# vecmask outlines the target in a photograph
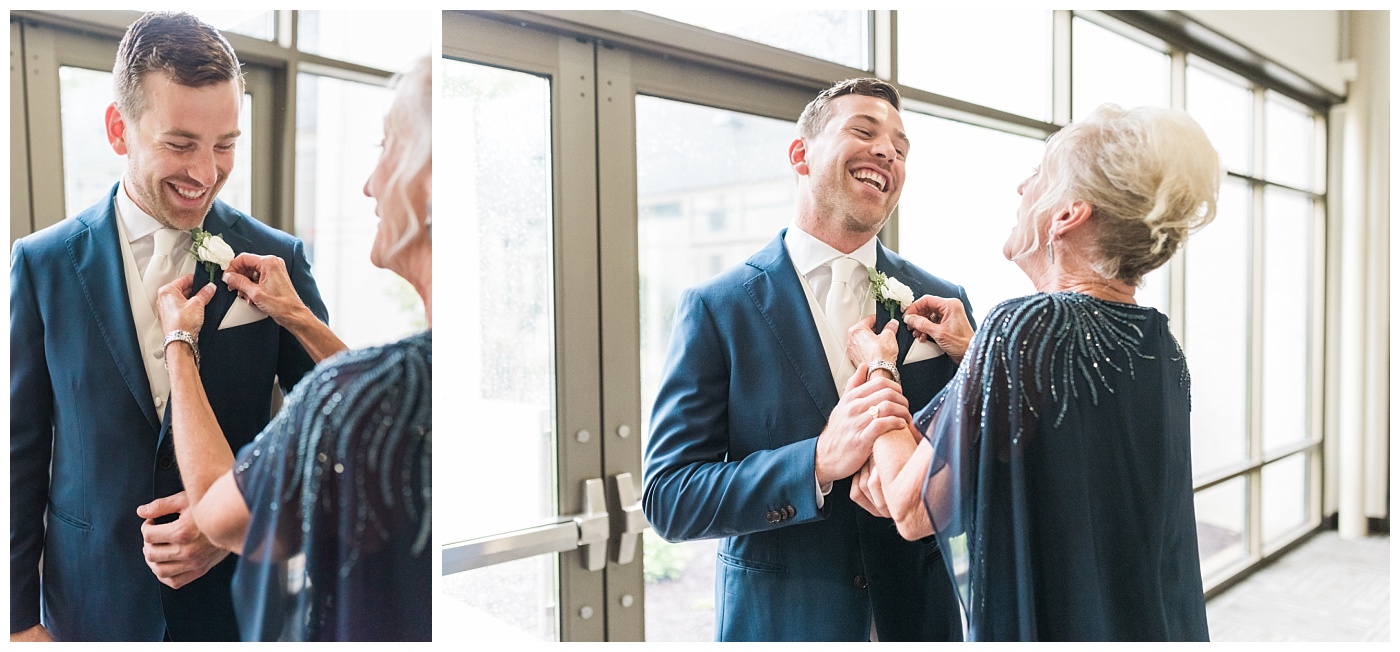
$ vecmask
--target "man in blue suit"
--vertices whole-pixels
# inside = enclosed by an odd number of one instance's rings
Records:
[[[666,365],[655,405],[646,456],[644,510],[654,530],[669,541],[723,537],[716,575],[716,639],[726,640],[961,640],[958,602],[934,540],[904,542],[890,519],[872,516],[850,498],[851,477],[867,463],[871,451],[870,410],[884,400],[901,400],[888,379],[867,383],[845,357],[846,333],[853,323],[875,311],[879,325],[899,316],[874,305],[869,266],[911,288],[915,297],[926,294],[959,299],[972,315],[963,288],[932,276],[880,245],[876,236],[898,203],[909,144],[903,131],[897,89],[874,78],[843,81],[819,95],[803,112],[788,155],[798,183],[796,221],[746,262],[688,291],[680,299]],[[953,342],[944,350],[914,338],[901,326],[898,372],[906,401],[897,413],[906,419],[951,379],[967,342]]]
[[[220,235],[234,251],[276,255],[286,260],[301,299],[324,321],[326,313],[299,242],[214,199],[232,168],[243,90],[237,55],[216,29],[188,14],[147,14],[130,27],[119,48],[114,74],[116,101],[106,111],[108,143],[127,159],[124,176],[99,203],[76,216],[15,242],[11,256],[10,597],[12,640],[238,640],[229,586],[236,559],[210,544],[184,513],[186,505],[169,429],[169,380],[162,363],[166,339],[154,309],[155,290],[176,277],[193,271],[196,285],[217,284],[198,338],[204,389],[233,450],[241,449],[269,422],[274,379],[288,391],[313,365],[293,336],[237,297],[190,258],[191,228]]]

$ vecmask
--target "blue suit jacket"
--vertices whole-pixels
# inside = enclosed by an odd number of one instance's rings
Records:
[[[116,186],[104,201],[72,218],[15,242],[11,258],[10,341],[10,601],[12,633],[40,623],[42,585],[42,621],[58,640],[161,640],[168,631],[175,640],[238,639],[228,585],[237,559],[231,555],[203,577],[175,591],[159,583],[144,561],[137,506],[182,490],[166,416],[163,426],[155,411],[129,303],[113,201]],[[221,331],[217,329],[235,297],[219,279],[218,290],[207,309],[199,339],[202,354],[201,379],[216,417],[234,452],[250,441],[269,422],[274,376],[288,390],[314,365],[292,335],[269,318]],[[323,322],[327,316],[299,241],[216,200],[203,228],[222,237],[236,251],[283,257],[301,298]],[[195,285],[200,288],[209,280],[201,264],[196,266]]]
[[[783,241],[784,232],[746,262],[685,293],[678,307],[667,361],[652,417],[652,430],[646,453],[644,511],[654,530],[669,541],[725,537],[719,552],[716,580],[716,636],[718,640],[868,640],[873,617],[881,640],[961,640],[957,600],[934,539],[910,542],[901,539],[892,521],[870,515],[849,499],[850,479],[838,480],[819,511],[816,506],[815,443],[839,397],[809,305]],[[947,355],[903,366],[912,338],[906,327],[899,330],[902,385],[914,411],[929,401],[957,370]],[[876,268],[910,286],[915,294],[960,298],[971,316],[964,289],[930,275],[880,245]],[[881,306],[879,324],[891,317]]]

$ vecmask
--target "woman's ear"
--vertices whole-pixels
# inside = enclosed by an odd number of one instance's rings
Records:
[[[1052,221],[1052,232],[1061,235],[1088,222],[1093,213],[1093,206],[1084,200],[1076,200],[1057,215]]]

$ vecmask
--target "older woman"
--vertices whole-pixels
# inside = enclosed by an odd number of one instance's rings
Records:
[[[1145,274],[1168,261],[1190,231],[1212,220],[1221,172],[1216,154],[1200,127],[1180,110],[1105,106],[1050,138],[1040,169],[1017,188],[1023,199],[1003,253],[1029,276],[1040,294],[1004,302],[989,314],[949,387],[908,424],[884,406],[872,414],[872,431],[879,433],[870,464],[857,475],[852,497],[873,513],[892,516],[906,539],[936,534],[965,607],[969,640],[1206,640],[1208,636],[1199,566],[1190,464],[1189,371],[1164,314],[1134,304],[1134,290]],[[952,341],[970,332],[956,303],[925,297],[906,313],[904,323],[923,337]],[[896,321],[873,333],[873,319],[853,327],[848,352],[857,364],[894,360]]]
[[[195,347],[175,339],[166,351],[172,387],[172,426],[178,463],[196,523],[213,543],[243,555],[234,582],[234,598],[244,639],[321,640],[431,640],[431,330],[382,347],[337,353],[346,347],[298,301],[281,259],[242,254],[229,266],[224,282],[289,330],[320,365],[295,388],[266,430],[235,459],[201,390]],[[384,123],[385,137],[381,156],[363,191],[376,200],[380,224],[370,257],[373,264],[394,271],[412,284],[423,300],[429,325],[432,317],[431,172],[431,71],[426,57],[399,80],[397,93]],[[193,278],[187,276],[161,289],[158,305],[164,330],[199,333],[212,283],[187,300]]]

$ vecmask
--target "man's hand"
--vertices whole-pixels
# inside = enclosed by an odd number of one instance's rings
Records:
[[[815,464],[818,483],[823,486],[856,473],[870,456],[873,443],[879,434],[901,427],[912,419],[908,407],[908,402],[900,390],[899,385],[884,377],[874,377],[864,383],[868,366],[860,364],[848,382],[841,399],[832,411],[826,427],[818,438]],[[879,415],[871,414],[870,409],[878,406]]]
[[[172,588],[177,589],[202,576],[229,554],[226,550],[214,546],[198,529],[190,512],[186,492],[182,491],[138,507],[137,514],[146,520],[141,529],[144,542],[143,553],[148,565],[159,580]],[[168,523],[156,524],[155,519],[168,514],[180,514],[177,519]]]
[[[10,642],[55,642],[43,624],[39,624],[27,629],[10,634]]]
[[[277,323],[285,328],[290,326],[290,319],[310,312],[299,296],[282,259],[275,256],[266,256],[244,253],[234,258],[225,272],[223,279],[230,289],[268,315]]]
[[[904,314],[904,322],[916,333],[926,339],[932,338],[955,362],[960,363],[973,337],[973,331],[961,300],[925,295],[911,304]]]
[[[872,456],[853,478],[850,494],[851,499],[868,512],[879,517],[892,518],[884,497],[882,485]]]
[[[156,305],[162,328],[165,333],[177,330],[183,330],[195,335],[199,334],[204,318],[204,309],[214,294],[214,283],[206,284],[199,292],[190,297],[193,286],[193,274],[180,277],[158,289]]]
[[[862,363],[869,364],[877,360],[883,360],[892,363],[896,362],[898,357],[898,345],[897,336],[898,322],[890,319],[878,334],[873,331],[876,321],[876,315],[870,315],[853,325],[848,331],[846,354],[853,364],[858,365]]]

